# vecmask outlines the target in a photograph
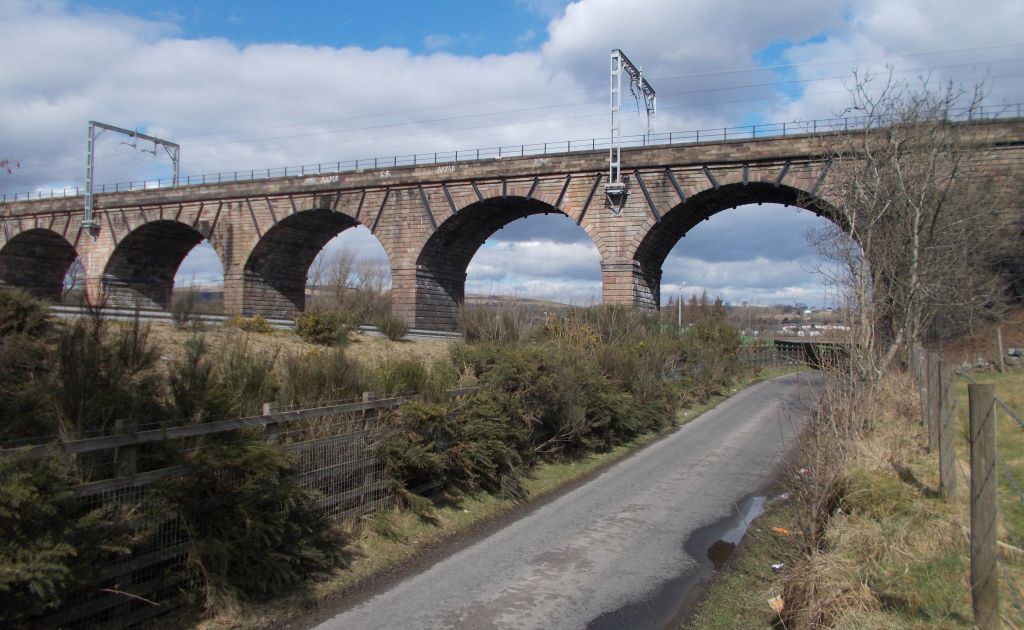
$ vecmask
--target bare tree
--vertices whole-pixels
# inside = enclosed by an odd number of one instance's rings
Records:
[[[313,305],[315,309],[340,312],[350,324],[360,324],[374,322],[390,312],[389,290],[390,286],[390,271],[384,262],[370,258],[360,258],[352,251],[343,249],[331,258],[321,258],[310,271],[308,283],[313,293]]]
[[[825,254],[841,264],[855,338],[851,339],[862,360],[861,376],[878,376],[916,341],[954,335],[970,329],[978,320],[997,315],[1007,286],[997,269],[1013,243],[1004,233],[1006,225],[1004,183],[992,136],[992,126],[978,119],[983,90],[964,91],[948,85],[935,89],[925,80],[916,88],[894,81],[891,75],[878,89],[870,77],[855,76],[850,113],[863,117],[863,130],[831,140],[830,166],[820,196],[831,203],[839,225],[818,236],[818,246]]]

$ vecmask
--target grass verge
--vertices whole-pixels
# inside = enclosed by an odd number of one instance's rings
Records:
[[[763,513],[727,567],[714,578],[689,627],[699,629],[824,627],[847,628],[971,628],[973,624],[970,591],[968,468],[966,433],[966,384],[959,383],[958,420],[963,424],[957,443],[959,460],[959,495],[949,502],[938,497],[937,455],[928,453],[914,383],[903,375],[890,377],[883,385],[876,417],[872,419],[872,428],[853,441],[839,483],[835,506],[820,544],[811,550],[799,536],[782,538],[771,533],[772,526],[796,530],[809,506],[780,503]],[[1019,546],[1024,518],[1024,500],[1019,481],[1024,479],[1024,430],[1003,412],[997,412],[1000,466],[1000,541]],[[1024,566],[1009,553],[1001,553],[1000,586],[1001,611],[1004,627],[1024,627]],[[996,383],[998,396],[1018,410],[1024,402],[1024,372],[974,375],[975,381]],[[791,615],[788,627],[771,609],[768,599],[786,592],[800,591],[815,607]],[[782,561],[787,568],[778,575],[769,566]]]
[[[514,516],[515,512],[549,498],[611,465],[698,417],[735,393],[758,382],[797,371],[803,368],[778,368],[742,378],[730,387],[728,391],[700,405],[678,410],[674,424],[662,432],[649,434],[603,453],[595,453],[574,459],[544,463],[534,468],[524,483],[529,498],[524,502],[501,499],[486,493],[455,497],[445,497],[424,517],[406,511],[392,510],[371,515],[352,525],[358,542],[353,548],[355,559],[348,569],[314,585],[308,592],[248,606],[243,610],[230,610],[208,620],[192,620],[202,628],[229,628],[276,627],[294,624],[304,618],[310,620],[319,618],[334,608],[341,599],[354,593],[370,589],[394,574],[399,574],[435,552],[442,552],[455,540],[484,530],[489,525]],[[180,618],[171,625],[182,625]]]

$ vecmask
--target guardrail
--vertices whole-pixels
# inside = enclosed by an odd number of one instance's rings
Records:
[[[610,148],[610,138],[592,138],[424,153],[419,153],[260,169],[250,169],[181,176],[178,181],[186,186],[268,179],[282,177],[352,172],[368,169],[391,168],[540,155],[593,151]],[[623,136],[620,143],[623,148],[706,143],[815,133],[847,131],[864,128],[872,119],[861,115],[776,123],[767,123]],[[951,120],[989,120],[1022,117],[1023,103],[953,110]],[[94,188],[95,193],[118,192],[173,187],[173,179],[137,180],[100,185]],[[72,197],[84,194],[84,187],[75,186],[43,191],[1,194],[0,202],[39,199]]]
[[[137,318],[141,321],[151,323],[176,324],[174,317],[170,312],[156,309],[104,308],[102,312],[104,318],[120,321],[131,321]],[[434,331],[422,329],[410,329],[402,339],[406,341],[423,340],[459,340],[464,337],[458,332]],[[63,319],[71,319],[88,316],[89,312],[87,308],[62,305],[51,305],[50,312]],[[232,320],[234,316],[214,314],[189,314],[189,321],[209,325],[222,325]],[[296,325],[293,319],[268,317],[264,318],[272,328],[280,330],[294,330]],[[376,325],[359,325],[358,332],[372,336],[385,336]]]

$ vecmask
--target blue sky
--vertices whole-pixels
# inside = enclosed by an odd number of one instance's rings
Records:
[[[8,62],[0,67],[0,157],[20,161],[21,169],[0,175],[0,192],[47,191],[83,185],[86,123],[95,119],[182,143],[182,173],[195,175],[443,151],[608,137],[608,51],[621,47],[658,90],[657,131],[686,131],[831,117],[847,108],[852,71],[894,72],[897,79],[913,83],[922,76],[969,87],[984,80],[990,104],[1024,102],[1024,1],[986,0],[979,5],[955,0],[775,0],[769,4],[735,0],[541,0],[374,3],[366,2],[201,2],[194,0],[0,0]],[[823,263],[806,241],[806,231],[822,223],[811,214],[767,205],[721,213],[692,231],[675,248],[664,267],[663,295],[704,290],[730,301],[822,303],[823,279],[812,271]],[[600,260],[587,235],[553,215],[526,219],[494,234],[470,265],[467,289],[588,301],[600,292]],[[133,151],[106,134],[96,148],[98,184],[167,177],[168,160]],[[180,266],[179,281],[215,282],[221,272],[213,250],[200,247]],[[349,230],[328,246],[325,256],[344,248],[385,261],[384,252],[368,230]],[[644,124],[627,98],[623,134],[641,133]]]
[[[542,41],[550,13],[559,4],[493,0],[446,0],[442,2],[378,2],[354,1],[292,3],[269,0],[254,0],[249,2],[134,0],[93,0],[71,4],[79,11],[98,10],[124,13],[175,24],[185,38],[223,37],[242,45],[257,43],[289,43],[316,46],[356,46],[370,50],[385,47],[402,47],[416,53],[427,53],[439,50],[461,55],[503,54],[521,50],[535,49]]]

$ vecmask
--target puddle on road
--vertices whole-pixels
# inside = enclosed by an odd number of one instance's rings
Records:
[[[735,514],[737,522],[732,528],[720,534],[718,539],[707,547],[706,556],[712,563],[715,571],[721,569],[745,534],[751,522],[764,511],[766,497],[757,496],[748,500],[746,509],[739,511]],[[698,558],[692,549],[687,544],[687,551]],[[692,545],[698,549],[702,546],[698,544]]]
[[[698,559],[698,566],[676,577],[664,582],[644,599],[603,614],[588,623],[587,630],[598,630],[626,628],[657,628],[678,627],[680,622],[691,610],[700,594],[700,589],[695,588],[724,566],[754,519],[764,511],[766,500],[765,496],[748,496],[738,503],[730,516],[694,532],[682,545],[689,556]]]

